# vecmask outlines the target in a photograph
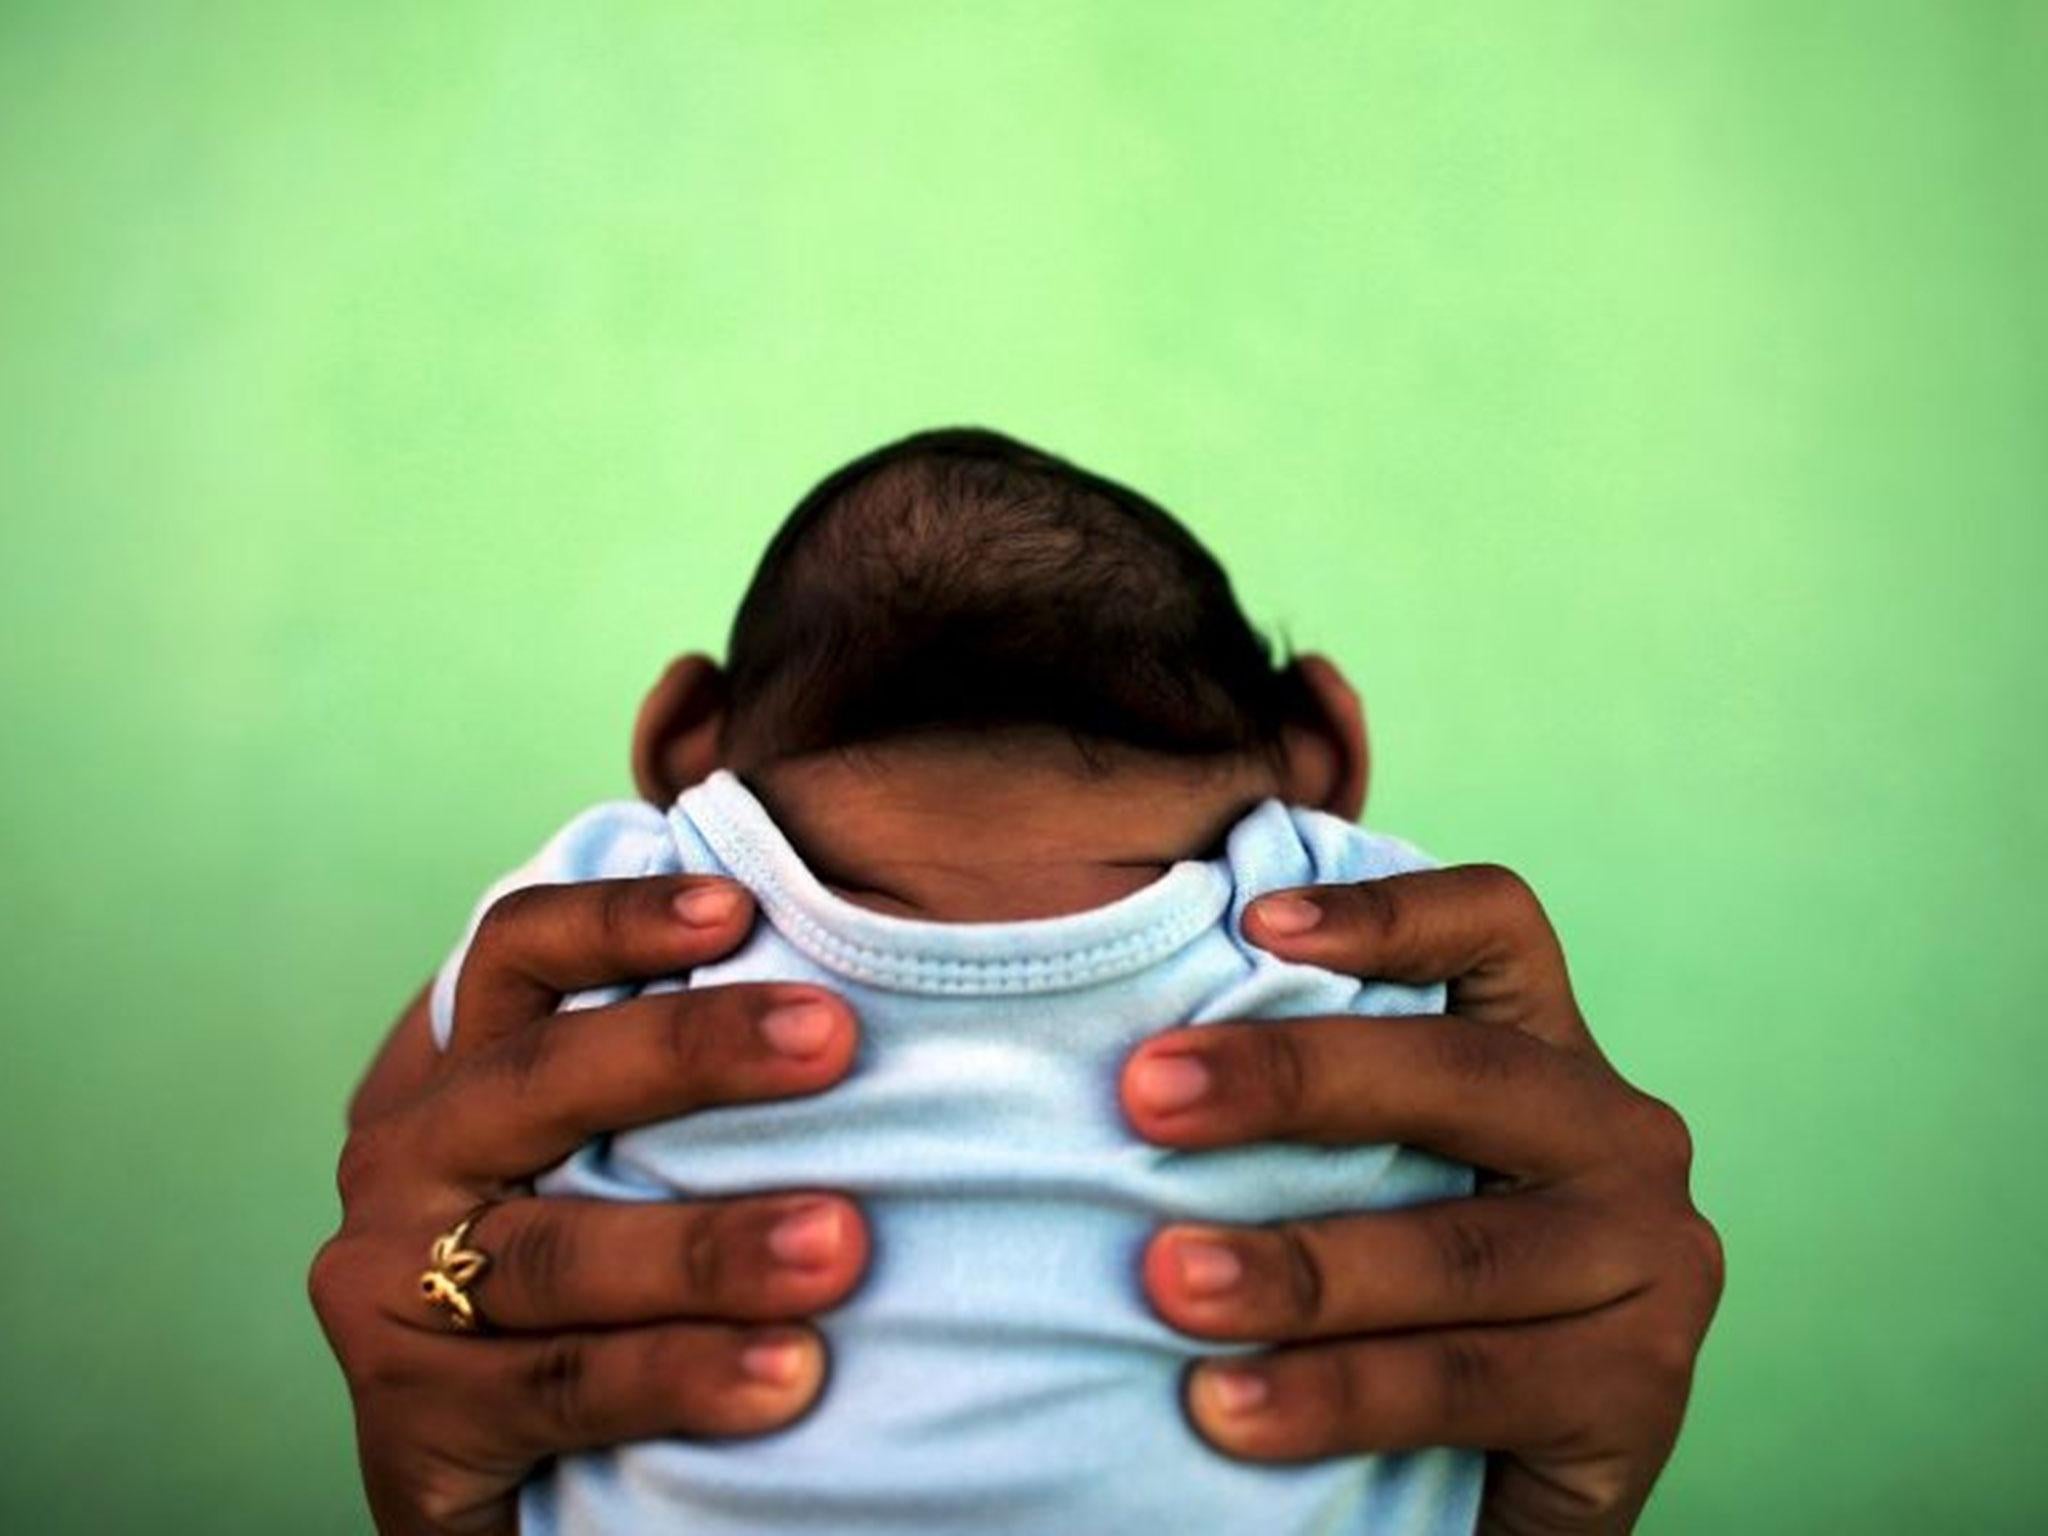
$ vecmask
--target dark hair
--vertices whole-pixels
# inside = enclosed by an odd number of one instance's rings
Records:
[[[797,505],[767,548],[735,619],[728,650],[732,705],[729,750],[757,762],[926,732],[1045,726],[1067,731],[1079,744],[1122,743],[1179,756],[1275,750],[1283,724],[1307,712],[1307,689],[1292,666],[1276,666],[1267,644],[1241,613],[1222,567],[1172,516],[1137,492],[993,431],[954,427],[918,433],[857,458],[819,483]]]

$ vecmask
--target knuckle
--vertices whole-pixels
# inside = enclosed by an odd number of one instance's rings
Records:
[[[715,1020],[726,1016],[730,1008],[721,1007],[708,1017],[701,1003],[710,993],[666,993],[658,1033],[663,1066],[676,1083],[701,1083],[711,1076],[718,1033]],[[727,1002],[728,994],[721,996],[721,1003]]]
[[[1470,1297],[1490,1290],[1500,1282],[1504,1266],[1499,1240],[1487,1226],[1459,1211],[1452,1211],[1431,1226],[1441,1273],[1447,1288],[1456,1295]]]
[[[1694,1144],[1690,1129],[1682,1115],[1668,1102],[1650,1095],[1638,1093],[1632,1118],[1635,1137],[1645,1153],[1658,1165],[1675,1170],[1683,1176],[1690,1173],[1694,1157]]]
[[[494,954],[508,943],[524,924],[533,907],[543,899],[537,887],[520,887],[501,894],[486,910],[479,922],[470,950],[473,955],[480,951]]]
[[[1527,946],[1546,952],[1561,963],[1562,958],[1551,922],[1538,894],[1524,877],[1505,866],[1491,863],[1467,866],[1468,876],[1474,883],[1475,904],[1482,905],[1496,914],[1497,946],[1510,951]]]
[[[1468,876],[1489,899],[1503,910],[1517,913],[1525,917],[1542,915],[1541,904],[1532,886],[1516,871],[1497,863],[1480,863],[1467,866]]]
[[[1248,1026],[1248,1036],[1255,1070],[1272,1120],[1279,1125],[1300,1125],[1308,1112],[1310,1078],[1305,1046],[1298,1027],[1279,1023]]]
[[[490,1238],[495,1264],[531,1297],[542,1299],[557,1297],[563,1290],[574,1263],[574,1242],[567,1223],[538,1214],[513,1225],[510,1230]]]
[[[551,1022],[544,1026],[521,1029],[498,1042],[493,1049],[492,1068],[503,1075],[517,1096],[545,1101],[548,1097],[545,1086],[553,1065],[559,1056],[563,1034],[573,1026],[559,1022]]]
[[[686,1222],[681,1236],[680,1261],[687,1295],[699,1305],[719,1295],[724,1263],[724,1253],[717,1222],[698,1215]]]
[[[1661,1388],[1663,1394],[1684,1393],[1691,1380],[1700,1342],[1699,1332],[1674,1319],[1662,1323],[1647,1334],[1641,1347],[1651,1380]]]
[[[583,1339],[571,1336],[550,1339],[540,1347],[524,1371],[528,1398],[536,1404],[544,1416],[569,1441],[577,1444],[587,1439],[591,1428],[588,1387],[589,1365],[588,1347]]]
[[[1345,887],[1339,904],[1344,922],[1378,954],[1398,947],[1403,928],[1406,908],[1392,884],[1382,880],[1364,880]]]
[[[307,1279],[308,1296],[316,1315],[331,1329],[336,1319],[346,1313],[353,1292],[347,1274],[351,1265],[348,1240],[338,1234],[325,1241],[315,1253],[308,1270]]]
[[[1687,1237],[1692,1249],[1692,1266],[1702,1283],[1702,1288],[1710,1307],[1717,1302],[1725,1287],[1726,1279],[1726,1257],[1725,1244],[1717,1229],[1707,1218],[1695,1211],[1688,1222]]]
[[[423,1376],[416,1360],[406,1351],[378,1343],[364,1349],[350,1366],[350,1375],[361,1393],[385,1396],[409,1393],[422,1384]]]
[[[1347,1440],[1361,1421],[1364,1402],[1357,1361],[1351,1352],[1327,1348],[1311,1356],[1320,1362],[1311,1399],[1320,1409],[1317,1429],[1308,1436],[1310,1443],[1305,1449],[1313,1453],[1333,1449]]]
[[[650,1338],[637,1363],[647,1390],[664,1402],[679,1424],[689,1422],[701,1427],[717,1420],[726,1401],[744,1396],[745,1387],[738,1372],[714,1368],[722,1354],[737,1350],[738,1331],[719,1324],[700,1324],[662,1330]]]
[[[594,920],[601,941],[615,952],[629,940],[638,924],[641,907],[641,884],[631,880],[611,879],[595,882]]]
[[[387,1133],[381,1129],[366,1127],[353,1132],[345,1141],[336,1165],[336,1190],[344,1210],[360,1205],[373,1187],[387,1161]]]
[[[361,1240],[343,1232],[323,1243],[308,1268],[307,1289],[313,1309],[354,1397],[383,1396],[413,1391],[422,1380],[415,1354],[405,1346],[409,1341],[408,1331],[383,1317],[364,1281],[370,1271]]]
[[[1488,1354],[1475,1340],[1453,1334],[1439,1341],[1433,1351],[1432,1371],[1445,1418],[1452,1421],[1462,1421],[1487,1402],[1493,1392],[1493,1372]]]
[[[1287,1302],[1299,1324],[1311,1326],[1323,1317],[1326,1305],[1327,1289],[1322,1266],[1306,1228],[1300,1222],[1284,1222],[1274,1229],[1278,1239]]]
[[[1446,1020],[1417,1025],[1414,1032],[1425,1042],[1425,1049],[1436,1072],[1451,1083],[1479,1086],[1489,1085],[1510,1075],[1509,1048],[1514,1039],[1502,1032],[1453,1020]]]
[[[351,1394],[356,1398],[390,1398],[414,1393],[420,1387],[433,1384],[433,1377],[422,1370],[409,1330],[384,1322],[381,1326],[361,1328],[348,1338],[334,1343]]]

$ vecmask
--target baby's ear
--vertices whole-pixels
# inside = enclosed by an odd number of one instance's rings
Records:
[[[1313,705],[1312,717],[1283,731],[1285,775],[1282,798],[1293,804],[1312,806],[1354,821],[1362,814],[1369,782],[1370,754],[1362,699],[1333,661],[1319,654],[1304,654],[1291,663]]]
[[[634,727],[631,752],[635,785],[644,799],[665,809],[682,791],[706,778],[720,766],[728,696],[726,675],[717,663],[701,653],[690,653],[673,660],[642,702]]]

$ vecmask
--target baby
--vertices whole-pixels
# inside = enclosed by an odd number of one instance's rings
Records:
[[[1326,661],[1274,665],[1213,558],[1165,512],[1133,491],[994,433],[952,429],[910,437],[847,465],[806,495],[770,544],[735,620],[725,673],[701,656],[676,662],[645,701],[634,735],[638,801],[589,810],[483,900],[521,884],[677,873],[728,875],[754,891],[763,919],[737,953],[662,988],[795,980],[836,989],[861,1019],[861,1057],[846,1082],[813,1098],[720,1108],[593,1143],[540,1181],[542,1191],[634,1201],[836,1187],[864,1203],[874,1251],[863,1287],[822,1321],[834,1372],[813,1412],[790,1429],[752,1441],[650,1442],[561,1460],[523,1494],[523,1531],[1126,1533],[1138,1531],[1469,1533],[1476,1517],[1483,1460],[1451,1449],[1282,1467],[1229,1461],[1194,1437],[1180,1409],[1181,1375],[1206,1346],[1156,1319],[1136,1274],[1145,1239],[1161,1221],[1261,1222],[1468,1193],[1469,1172],[1405,1149],[1268,1146],[1182,1154],[1143,1143],[1121,1120],[1114,1085],[1128,1051],[1163,1028],[1243,1016],[1436,1012],[1441,992],[1373,985],[1273,958],[1238,935],[1245,903],[1274,887],[1368,879],[1422,866],[1412,848],[1351,826],[1365,793],[1364,733],[1351,693]],[[433,1026],[447,1041],[460,947],[435,983]]]

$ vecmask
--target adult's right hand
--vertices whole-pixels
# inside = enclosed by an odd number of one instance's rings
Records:
[[[408,1009],[359,1095],[339,1169],[342,1223],[311,1265],[311,1298],[352,1390],[362,1468],[373,1517],[384,1536],[515,1532],[517,1485],[554,1455],[656,1436],[745,1436],[789,1423],[814,1401],[825,1374],[822,1340],[801,1320],[842,1300],[865,1268],[868,1240],[858,1211],[846,1198],[818,1191],[705,1202],[624,1203],[531,1197],[529,1180],[594,1136],[725,1104],[817,1093],[842,1077],[854,1059],[857,1025],[843,1001],[816,988],[768,983],[642,996],[609,1007],[555,1015],[562,995],[586,987],[680,972],[731,951],[751,923],[751,901],[732,884],[685,877],[526,888],[500,900],[484,918],[458,981],[454,1045],[444,1056],[433,1052],[423,996]],[[483,1206],[468,1243],[491,1259],[470,1289],[487,1327],[462,1333],[422,1298],[418,1282],[434,1238]]]

